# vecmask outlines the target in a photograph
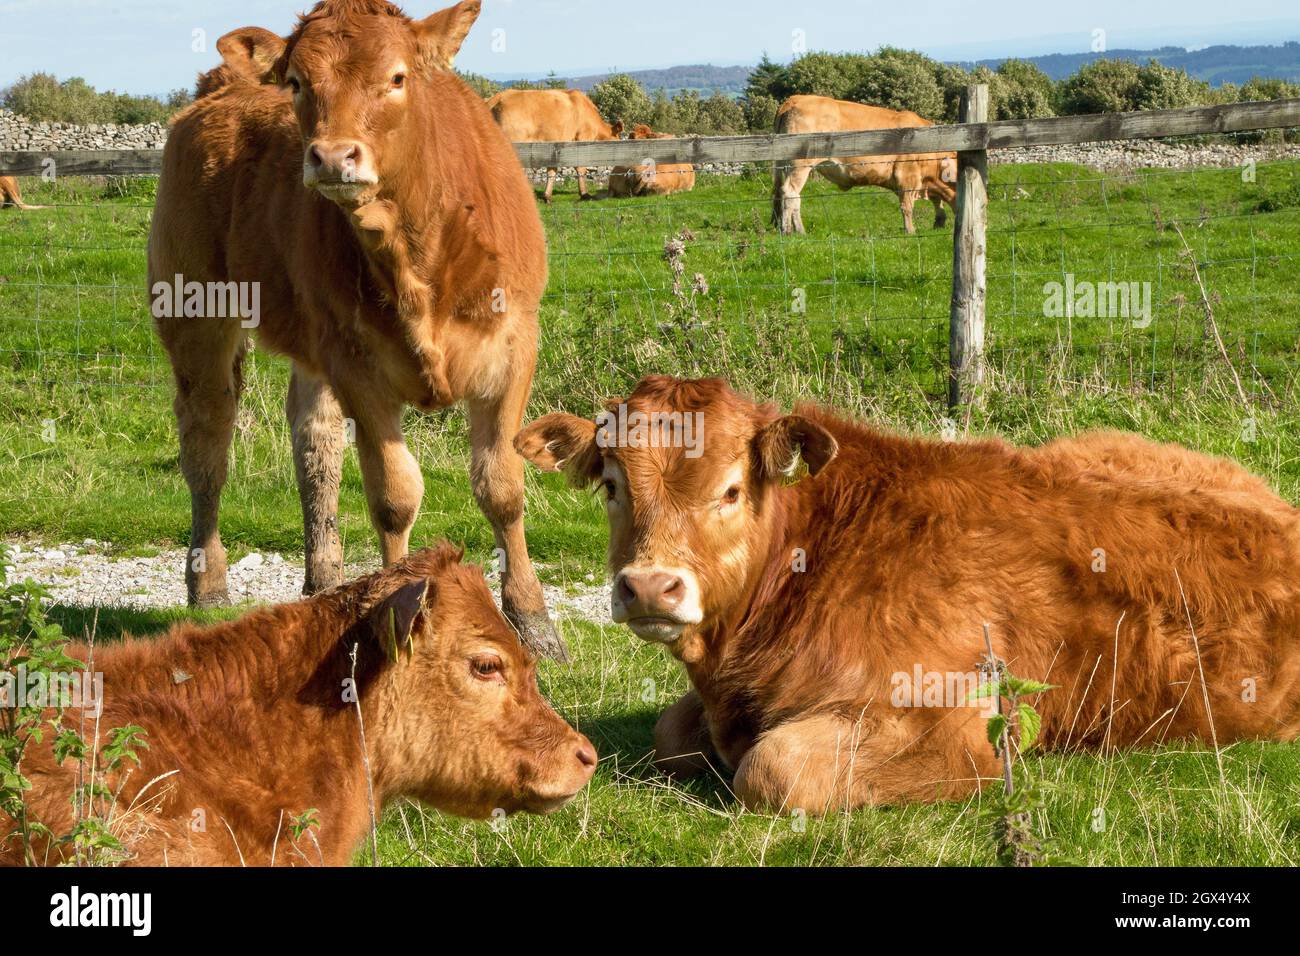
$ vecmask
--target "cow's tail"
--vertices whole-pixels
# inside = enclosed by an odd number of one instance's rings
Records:
[[[771,223],[778,231],[785,231],[787,220],[784,196],[786,181],[792,170],[791,162],[776,160],[773,164],[773,182]],[[786,108],[777,111],[774,126],[774,133],[781,134],[789,132],[792,111]]]

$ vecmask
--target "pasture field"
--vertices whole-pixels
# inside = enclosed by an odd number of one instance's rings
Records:
[[[1252,183],[1237,169],[1100,173],[1069,164],[993,166],[988,243],[990,382],[987,404],[954,424],[958,434],[995,434],[1028,444],[1099,425],[1122,428],[1238,459],[1300,503],[1300,319],[1294,307],[1300,251],[1300,163],[1261,164]],[[543,213],[551,247],[551,282],[543,309],[543,342],[530,417],[559,409],[585,415],[647,373],[725,374],[738,389],[784,402],[812,398],[912,433],[943,432],[952,228],[931,231],[929,206],[917,211],[918,235],[905,236],[894,197],[879,190],[842,193],[815,179],[804,192],[805,236],[782,237],[768,224],[770,177],[756,170],[741,177],[708,177],[690,195],[579,204],[571,183]],[[153,190],[152,180],[28,182],[23,195],[49,209],[0,212],[0,532],[52,543],[97,538],[128,554],[186,542],[189,498],[178,470],[169,372],[148,321],[144,254]],[[381,862],[392,864],[982,864],[994,861],[994,842],[980,802],[869,810],[816,822],[740,813],[720,779],[673,786],[647,766],[654,716],[687,687],[674,661],[620,627],[569,618],[560,623],[576,660],[569,666],[542,665],[543,688],[559,710],[592,738],[603,758],[592,786],[555,817],[511,819],[500,826],[463,822],[406,804],[388,812],[380,833]],[[1053,842],[1048,861],[1142,865],[1295,864],[1300,855],[1300,747],[1250,743],[1214,752],[1185,745],[1104,756],[1069,754],[1029,758],[1023,769],[1044,791],[1034,830]],[[250,550],[301,553],[301,519],[282,407],[288,364],[260,350],[252,354],[222,513],[222,533],[233,559]],[[408,417],[408,438],[425,471],[426,499],[413,543],[449,537],[486,562],[492,537],[468,492],[463,417],[456,410]],[[603,508],[590,494],[565,488],[556,476],[529,476],[529,546],[544,579],[562,586],[601,581],[605,541]],[[1044,283],[1075,281],[1151,283],[1152,320],[1047,316]],[[348,560],[375,560],[354,451],[349,449],[339,518]],[[99,611],[99,635],[160,630],[189,611]],[[1208,329],[1198,273],[1246,402]],[[94,611],[62,605],[53,615],[78,634]]]

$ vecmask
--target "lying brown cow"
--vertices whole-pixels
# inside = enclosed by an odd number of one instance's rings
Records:
[[[532,648],[561,654],[526,547],[523,526],[523,464],[509,444],[521,421],[535,368],[539,305],[547,273],[544,233],[528,184],[512,148],[477,95],[448,69],[479,11],[479,0],[469,0],[417,22],[382,0],[325,0],[303,17],[287,40],[255,27],[232,32],[218,42],[225,63],[200,81],[205,94],[176,118],[165,149],[149,248],[149,278],[157,327],[174,369],[182,467],[192,498],[191,556],[185,569],[190,602],[204,606],[227,600],[226,561],[217,522],[250,327],[262,344],[294,361],[287,406],[306,530],[307,594],[338,583],[343,572],[336,514],[345,437],[354,431],[369,509],[386,565],[405,555],[423,493],[422,472],[404,443],[401,422],[405,404],[429,411],[465,401],[472,449],[471,484],[504,558],[503,608]]]
[[[879,186],[894,192],[899,198],[906,232],[914,234],[913,209],[916,199],[929,198],[935,206],[935,228],[944,226],[947,218],[941,203],[954,204],[957,166],[955,153],[925,153],[917,154],[799,159],[774,165],[773,223],[782,233],[805,232],[801,216],[801,192],[814,169],[844,191],[857,186]],[[801,133],[870,130],[930,126],[934,123],[910,111],[899,111],[812,95],[795,95],[786,100],[778,110],[775,127],[776,133]]]
[[[1046,748],[1128,746],[1188,737],[1219,744],[1250,738],[1289,740],[1300,734],[1300,513],[1236,464],[1128,435],[1102,432],[1025,450],[995,440],[947,443],[885,433],[809,405],[788,416],[738,396],[721,380],[687,381],[652,376],[596,423],[569,415],[550,414],[520,432],[515,447],[543,470],[563,469],[576,485],[603,484],[609,521],[613,616],[645,640],[662,643],[685,664],[694,689],[662,715],[655,730],[656,760],[668,771],[689,773],[716,759],[735,771],[734,791],[747,806],[817,811],[871,804],[964,797],[999,770],[986,737],[986,701],[972,702],[988,624],[994,649],[1015,675],[1059,685],[1036,699]]]
[[[609,193],[611,197],[618,198],[647,195],[669,195],[673,193],[693,190],[696,179],[694,166],[688,163],[660,164],[648,161],[635,167],[616,166],[611,171],[609,181]],[[629,139],[657,139],[674,138],[672,134],[653,132],[647,125],[639,124],[634,129]]]
[[[622,121],[617,121],[611,126],[604,121],[594,103],[579,90],[527,90],[505,89],[487,101],[493,117],[511,142],[605,141],[619,139],[623,129]],[[585,167],[578,167],[577,172],[580,200],[592,199],[587,188]],[[557,168],[547,169],[547,182],[543,196],[544,202],[551,203]]]
[[[552,812],[573,797],[592,777],[597,759],[590,742],[561,719],[538,693],[534,663],[499,612],[479,570],[460,563],[460,552],[446,544],[414,553],[396,566],[307,600],[253,612],[236,621],[203,628],[185,623],[158,639],[95,647],[92,669],[104,676],[98,724],[88,709],[84,724],[106,736],[110,728],[138,725],[146,734],[139,761],[103,782],[115,797],[112,828],[136,865],[346,865],[370,828],[370,785],[377,813],[398,797],[415,797],[449,813],[481,818],[498,811]],[[42,746],[30,745],[22,764],[33,785],[26,798],[29,815],[60,835],[73,829],[71,796],[78,785],[78,761],[54,762],[48,733]],[[9,817],[0,812],[0,863],[17,864],[24,860]],[[68,851],[38,840],[33,852],[37,863],[57,865]],[[309,810],[317,810],[311,835],[294,836],[292,822]],[[69,709],[62,722],[75,729],[83,720],[81,710]],[[85,661],[88,648],[73,646],[71,655]]]

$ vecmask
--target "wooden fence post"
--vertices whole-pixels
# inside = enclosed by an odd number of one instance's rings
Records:
[[[984,362],[986,281],[987,154],[984,150],[958,152],[950,327],[950,367],[948,401],[951,412],[980,401],[985,374]],[[989,98],[987,84],[969,85],[961,96],[960,123],[987,123]]]

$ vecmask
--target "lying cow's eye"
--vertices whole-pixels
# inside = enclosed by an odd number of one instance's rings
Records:
[[[403,88],[406,80],[405,74],[399,73],[392,76],[391,85],[392,89],[399,90]]]
[[[480,655],[470,659],[470,668],[473,675],[477,678],[483,680],[499,679],[503,668],[503,664],[500,658],[494,655]]]
[[[734,485],[725,492],[721,500],[724,505],[729,505],[734,504],[740,499],[741,490],[739,485]]]
[[[605,480],[603,486],[606,494],[607,500],[612,501],[616,498],[617,486],[613,480]]]

